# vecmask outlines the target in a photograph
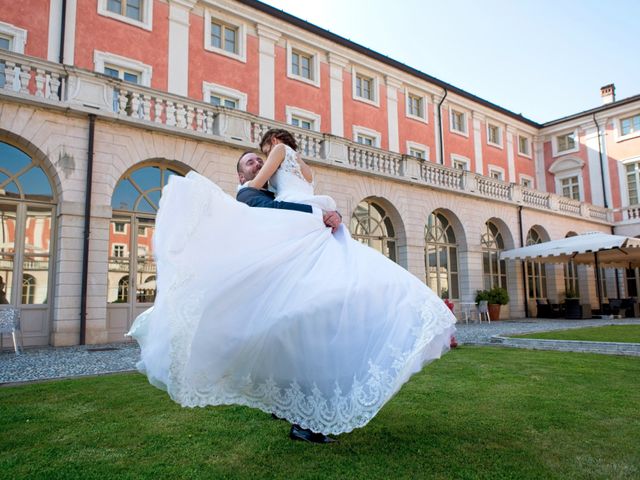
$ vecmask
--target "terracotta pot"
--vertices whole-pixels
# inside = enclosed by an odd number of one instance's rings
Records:
[[[488,306],[489,316],[492,321],[495,321],[500,320],[500,309],[501,305],[499,304],[489,304]]]

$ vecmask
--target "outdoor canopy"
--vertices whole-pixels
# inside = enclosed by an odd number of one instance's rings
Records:
[[[619,268],[640,267],[640,239],[629,237],[598,232],[592,232],[510,250],[502,251],[499,258],[504,259],[539,261],[545,263],[566,263],[571,260],[579,264],[594,264],[598,266]]]

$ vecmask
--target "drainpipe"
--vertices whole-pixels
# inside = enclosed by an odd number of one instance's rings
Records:
[[[608,204],[606,192],[606,185],[604,177],[604,163],[602,149],[601,138],[599,126],[598,121],[597,123],[595,112],[592,116],[597,129],[598,141],[598,148],[600,167],[602,188],[603,192],[603,206],[608,209]],[[617,298],[621,298],[620,294],[619,271],[616,267],[615,272],[616,288]],[[611,235],[615,234],[615,228],[612,224],[611,229]]]
[[[527,297],[526,278],[526,262],[522,259],[522,281],[524,297],[524,304],[525,318],[529,318],[529,313]],[[524,236],[523,231],[522,212],[523,206],[519,204],[518,209],[518,223],[519,227],[520,247],[524,247]]]
[[[59,57],[59,63],[62,64],[64,63],[64,56],[65,34],[66,15],[67,7],[67,0],[62,0],[61,24],[60,38]]]
[[[80,323],[80,344],[84,345],[86,341],[87,305],[88,285],[88,271],[89,251],[90,229],[91,202],[92,188],[93,161],[94,157],[94,144],[95,124],[96,114],[89,114],[89,134],[88,143],[87,166],[85,207],[84,220],[84,242],[83,247],[82,270],[81,300]]]
[[[444,95],[438,105],[439,132],[439,142],[440,164],[444,165],[443,138],[443,127],[441,107],[448,94],[448,90],[444,87]]]

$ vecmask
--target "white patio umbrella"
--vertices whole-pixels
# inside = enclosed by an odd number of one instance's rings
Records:
[[[602,302],[600,289],[599,266],[604,266],[617,268],[640,267],[640,239],[617,235],[613,235],[600,232],[591,232],[583,234],[501,252],[500,258],[504,259],[537,261],[545,263],[566,263],[571,260],[580,264],[594,264],[597,282],[598,300]]]
[[[546,263],[565,263],[571,260],[580,264],[597,264],[613,267],[630,267],[640,266],[640,239],[624,236],[607,234],[599,232],[592,232],[505,251],[501,252],[500,259],[515,259],[539,261]]]

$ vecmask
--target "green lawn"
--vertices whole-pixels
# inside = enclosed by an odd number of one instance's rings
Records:
[[[317,445],[287,440],[288,425],[256,410],[240,407],[180,408],[138,374],[123,374],[0,388],[0,477],[37,479],[108,478],[245,478],[255,480],[270,478],[455,479],[636,479],[640,477],[640,388],[640,362],[639,358],[484,347],[461,347],[416,375],[367,427],[340,436],[337,445]]]
[[[512,337],[525,338],[567,340],[598,341],[613,342],[640,343],[640,325],[611,325],[605,326],[573,329],[545,332],[541,332],[519,335],[515,335]]]

